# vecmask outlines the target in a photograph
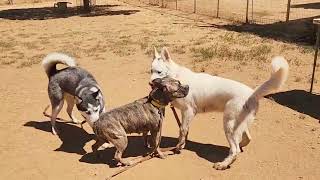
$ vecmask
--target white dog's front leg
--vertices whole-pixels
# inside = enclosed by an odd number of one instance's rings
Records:
[[[186,137],[188,133],[189,129],[189,127],[193,118],[194,118],[195,114],[192,108],[187,108],[186,110],[182,110],[181,112],[182,118],[182,123],[180,128],[179,141],[176,147],[178,151],[184,148],[185,146],[186,141]]]

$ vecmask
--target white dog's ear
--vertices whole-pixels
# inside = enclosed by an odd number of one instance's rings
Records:
[[[154,48],[154,59],[161,57],[160,56],[155,46]]]
[[[161,51],[161,56],[163,59],[163,60],[167,61],[171,61],[171,59],[168,49],[165,47],[163,47]]]

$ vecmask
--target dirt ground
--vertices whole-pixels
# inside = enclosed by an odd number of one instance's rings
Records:
[[[0,123],[0,179],[104,179],[119,169],[112,167],[113,147],[100,152],[102,156],[99,160],[91,152],[94,135],[86,123],[83,130],[79,126],[62,122],[57,124],[61,132],[60,137],[50,134],[50,122],[42,114],[43,109],[49,104],[46,88],[48,80],[40,64],[43,57],[50,52],[56,51],[67,53],[75,57],[80,66],[91,72],[96,78],[101,86],[107,101],[107,109],[122,105],[147,95],[149,90],[148,83],[152,48],[165,46],[169,48],[175,61],[197,72],[204,72],[240,81],[254,87],[265,81],[270,73],[270,62],[272,55],[284,55],[290,64],[290,77],[281,92],[262,100],[256,121],[250,129],[253,139],[228,170],[218,171],[212,168],[213,163],[221,160],[228,155],[228,145],[223,130],[221,113],[198,114],[192,123],[186,148],[178,155],[168,156],[165,160],[153,159],[137,166],[113,179],[204,179],[320,179],[320,173],[320,110],[320,94],[319,71],[317,72],[313,95],[308,94],[313,56],[313,48],[308,45],[288,43],[244,32],[240,33],[215,27],[210,24],[228,24],[222,20],[209,20],[207,24],[185,18],[183,14],[171,11],[171,15],[166,14],[164,9],[131,6],[114,0],[98,1],[100,5],[94,14],[85,14],[68,13],[63,16],[57,15],[48,8],[39,7],[52,7],[52,3],[15,5],[15,9],[24,8],[10,11],[8,6],[0,6],[0,13],[11,12],[14,16],[0,18],[0,91],[2,123]],[[163,129],[162,147],[173,146],[177,143],[178,128],[170,109],[168,107]],[[132,158],[146,153],[141,137],[134,133],[130,138],[125,157]],[[64,109],[59,116],[68,119]]]

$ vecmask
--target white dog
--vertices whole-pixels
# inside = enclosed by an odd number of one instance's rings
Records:
[[[195,115],[199,113],[214,111],[224,112],[224,129],[230,148],[229,155],[221,162],[215,163],[213,168],[220,170],[228,168],[230,164],[234,162],[237,155],[241,152],[240,148],[247,145],[251,139],[248,128],[253,121],[259,105],[259,100],[273,91],[279,89],[282,84],[286,81],[288,74],[289,67],[287,61],[282,57],[275,57],[272,61],[272,73],[270,78],[265,82],[254,90],[251,88],[241,83],[232,80],[210,75],[205,73],[196,73],[175,63],[171,58],[167,49],[163,48],[160,55],[155,48],[153,63],[151,67],[151,80],[158,78],[162,78],[167,76],[178,80],[190,86],[189,93],[185,98],[178,99],[172,102],[173,106],[181,110],[182,122],[180,129],[179,141],[177,145],[177,149],[180,150],[184,148],[190,124]]]

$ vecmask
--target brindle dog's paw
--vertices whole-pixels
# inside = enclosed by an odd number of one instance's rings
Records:
[[[168,156],[163,153],[158,153],[157,156],[158,157],[161,159],[164,159]]]
[[[218,163],[214,163],[213,168],[215,168],[217,170],[224,170],[230,168],[230,166],[228,165],[226,165],[222,162],[216,162]]]

